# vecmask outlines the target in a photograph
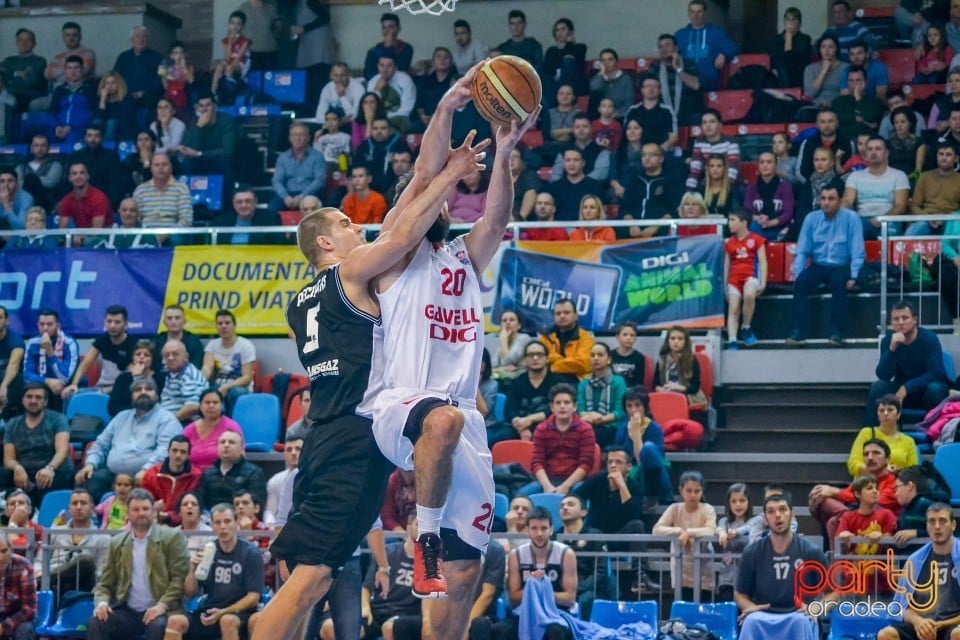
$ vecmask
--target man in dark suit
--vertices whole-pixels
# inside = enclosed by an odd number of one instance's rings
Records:
[[[212,220],[211,226],[218,227],[238,227],[238,232],[230,234],[222,234],[218,240],[218,244],[247,245],[262,245],[279,244],[284,234],[252,233],[248,230],[239,230],[246,227],[281,226],[282,222],[278,214],[267,210],[258,210],[256,195],[249,187],[242,186],[234,194],[232,203],[234,210],[222,212]]]

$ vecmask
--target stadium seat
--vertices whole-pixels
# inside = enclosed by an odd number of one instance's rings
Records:
[[[264,391],[263,386],[264,378],[262,371],[262,366],[259,360],[255,360],[253,363],[252,379],[253,391],[259,393]]]
[[[542,507],[546,509],[551,513],[554,531],[561,531],[563,526],[560,517],[560,504],[564,496],[557,493],[537,493],[529,496],[534,507]]]
[[[303,104],[306,98],[306,70],[285,70],[283,71],[252,71],[247,74],[246,82],[253,89],[268,94],[279,103],[294,104]]]
[[[521,141],[531,150],[544,146],[544,139],[542,133],[538,130],[534,129],[529,131],[528,131],[521,137]]]
[[[29,146],[25,144],[18,144],[14,145],[4,145],[0,146],[0,156],[25,157],[29,150]]]
[[[289,405],[289,409],[286,415],[284,422],[288,428],[303,417],[303,411],[300,402],[294,402]]]
[[[505,519],[506,516],[509,510],[509,498],[504,493],[495,493],[494,516],[497,518]]]
[[[960,507],[960,443],[952,443],[943,445],[936,451],[933,463],[935,468],[940,472],[950,489],[952,497],[950,501],[952,507]]]
[[[944,367],[948,380],[952,381],[956,379],[956,373],[954,361],[952,357],[948,351],[943,351],[943,359]]]
[[[505,417],[504,413],[506,400],[506,394],[502,393],[497,393],[496,396],[493,411],[494,418],[498,421],[504,421]]]
[[[519,440],[509,440],[496,443],[491,451],[493,465],[506,464],[514,462],[520,463],[527,471],[530,471],[532,455],[532,442]]]
[[[551,177],[552,166],[545,166],[539,168],[537,172],[539,178],[543,181],[549,184]]]
[[[589,475],[592,475],[597,473],[601,470],[603,457],[602,450],[599,444],[595,443],[594,460],[593,467]]]
[[[83,378],[86,382],[87,388],[92,388],[96,386],[99,380],[100,374],[100,364],[99,359],[93,362],[88,368]]]
[[[597,599],[592,606],[591,621],[608,629],[618,629],[621,625],[639,622],[643,622],[651,626],[652,632],[646,637],[651,640],[657,637],[659,617],[658,603],[653,600],[634,602],[621,602]]]
[[[927,85],[904,85],[902,89],[908,105],[913,104],[913,102],[926,99],[935,94],[943,92],[943,85],[939,84],[929,84]]]
[[[700,386],[709,403],[712,400],[714,387],[713,376],[712,363],[708,355],[704,352],[697,351],[694,355],[700,367]],[[690,410],[702,409],[706,409],[693,405]]]
[[[870,7],[860,8],[855,11],[856,19],[864,19],[891,18],[894,16],[895,8],[894,6],[886,6],[884,7]]]
[[[721,79],[722,87],[727,89],[730,79],[743,67],[755,65],[761,66],[769,70],[771,66],[770,58],[768,54],[760,53],[758,54],[740,54],[733,57],[727,64]]]
[[[915,442],[918,452],[921,456],[927,453],[933,453],[933,447],[926,433],[921,431],[905,431],[906,435],[910,436]]]
[[[72,492],[70,489],[50,491],[44,494],[39,509],[37,517],[37,523],[43,527],[51,527],[57,515],[69,509],[70,497]]]
[[[78,601],[65,608],[50,617],[49,622],[45,624],[37,618],[39,624],[35,628],[35,632],[38,637],[63,638],[86,638],[87,623],[93,615],[94,605],[93,598]],[[51,610],[53,597],[52,592],[45,592],[50,594]]]
[[[293,398],[298,391],[303,388],[309,386],[309,379],[305,376],[301,374],[289,374],[290,378],[287,386],[287,390],[281,403],[281,409],[282,415],[289,417],[291,408]],[[263,393],[273,393],[273,382],[276,374],[268,374],[262,378],[262,382],[259,391]]]
[[[759,174],[758,163],[754,162],[741,162],[739,170],[741,183],[752,183],[756,181]]]
[[[830,630],[826,640],[865,640],[876,638],[878,632],[883,628],[898,621],[884,616],[857,616],[839,615],[835,608],[830,614]]]
[[[736,640],[738,628],[737,624],[738,610],[736,604],[729,602],[700,604],[692,602],[677,601],[672,604],[670,614],[670,619],[679,619],[689,626],[699,624],[703,625],[721,640]]]
[[[240,425],[244,435],[246,451],[270,452],[279,435],[280,417],[280,402],[273,394],[251,393],[240,396],[237,400],[233,410],[232,418]]]
[[[34,620],[35,632],[40,627],[46,627],[52,624],[55,620],[54,601],[54,595],[52,591],[48,590],[37,590],[37,607]]]
[[[641,76],[649,72],[653,63],[658,61],[658,57],[640,57],[636,59],[635,68],[636,72]]]
[[[196,206],[203,205],[212,212],[217,212],[222,209],[223,175],[181,175],[177,180],[189,188],[192,204]]]
[[[889,84],[896,86],[904,85],[910,83],[915,74],[915,58],[913,49],[909,48],[903,48],[901,49],[881,49],[879,52],[879,58],[887,67]]]
[[[746,116],[753,104],[753,92],[749,90],[728,90],[728,91],[707,92],[704,97],[705,105],[709,108],[719,110],[723,123],[738,122]]]
[[[689,420],[690,418],[688,402],[686,396],[680,393],[672,392],[654,392],[650,394],[650,408],[652,415],[652,419],[661,424],[669,420],[678,419]]]
[[[810,129],[815,129],[815,123],[787,123],[786,128],[787,132],[793,141],[797,136]]]
[[[604,212],[607,219],[619,219],[619,204],[605,204],[604,207]]]
[[[98,392],[86,392],[76,394],[71,397],[67,405],[65,416],[68,421],[79,415],[94,416],[102,419],[105,426],[110,421],[111,417],[108,411],[109,395]]]
[[[406,135],[406,142],[413,154],[416,154],[420,147],[423,138],[423,134],[410,133]]]
[[[786,279],[784,269],[784,260],[785,248],[783,243],[775,243],[771,242],[766,244],[767,259],[768,267],[768,284],[782,284],[786,283]]]
[[[583,112],[587,112],[589,108],[589,96],[579,96],[577,100],[577,107],[578,111]]]
[[[644,379],[646,382],[645,386],[648,393],[653,392],[654,386],[655,364],[655,358],[645,357],[645,366]]]

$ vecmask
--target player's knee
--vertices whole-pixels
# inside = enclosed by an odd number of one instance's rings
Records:
[[[261,614],[260,612],[256,612],[248,619],[247,626],[247,631],[248,637],[252,637],[256,626],[259,621]]]
[[[222,615],[219,621],[219,626],[222,633],[238,631],[241,625],[240,619],[236,616],[232,614]]]
[[[896,630],[892,627],[889,626],[884,628],[879,631],[877,636],[877,640],[899,640],[899,635]],[[951,640],[956,640],[956,639],[951,636]]]
[[[169,616],[167,620],[166,629],[173,632],[181,634],[181,635],[186,633],[189,627],[189,623],[186,617],[180,614],[174,614],[176,615]]]
[[[464,418],[462,412],[454,406],[446,405],[432,409],[424,420],[423,429],[424,433],[429,432],[432,438],[441,438],[445,440],[454,442],[458,441],[461,432],[464,424]]]
[[[952,628],[949,638],[949,640],[960,640],[960,626],[959,626]]]
[[[329,619],[324,620],[321,626],[320,631],[320,636],[321,640],[335,640],[334,626],[332,620],[328,618]]]

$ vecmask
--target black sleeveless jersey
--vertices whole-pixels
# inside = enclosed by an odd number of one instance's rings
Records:
[[[291,301],[287,309],[287,321],[295,337],[300,360],[310,380],[311,404],[308,417],[313,421],[328,421],[341,416],[354,414],[368,387],[370,376],[374,328],[381,320],[356,308],[344,295],[339,276],[339,264],[325,269]]]

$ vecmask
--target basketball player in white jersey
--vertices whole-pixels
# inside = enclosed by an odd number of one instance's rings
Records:
[[[491,460],[484,422],[475,405],[483,346],[483,315],[479,278],[497,250],[511,216],[513,189],[508,163],[510,153],[525,132],[537,122],[539,107],[521,126],[514,122],[509,130],[500,128],[496,136],[496,151],[484,214],[467,233],[444,246],[450,219],[445,203],[436,222],[413,252],[379,277],[376,291],[381,310],[382,332],[374,346],[374,369],[381,371],[384,388],[373,401],[374,435],[386,458],[403,469],[414,469],[420,534],[414,550],[414,594],[426,598],[446,598],[434,603],[425,622],[432,630],[432,637],[445,640],[463,638],[476,583],[492,525],[494,494]],[[418,164],[413,179],[421,179],[422,166]]]
[[[473,146],[474,131],[469,134],[461,148],[449,150],[449,129],[445,148],[436,150],[442,170],[408,198],[374,243],[363,245],[363,230],[337,209],[325,208],[309,214],[298,224],[298,246],[317,271],[317,277],[291,301],[286,314],[298,348],[298,354],[311,380],[312,400],[309,415],[313,422],[306,436],[289,518],[271,547],[293,572],[262,613],[252,640],[294,639],[305,617],[328,590],[331,583],[380,512],[389,468],[373,439],[371,414],[361,411],[360,403],[379,388],[377,371],[372,369],[374,337],[380,323],[380,308],[373,293],[376,277],[409,253],[436,219],[436,212],[460,180],[482,169],[487,140]],[[453,112],[470,100],[470,77],[465,77],[445,95],[438,110]],[[431,146],[439,136],[431,135]]]

